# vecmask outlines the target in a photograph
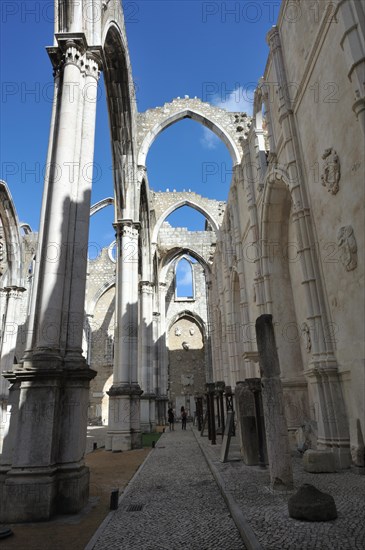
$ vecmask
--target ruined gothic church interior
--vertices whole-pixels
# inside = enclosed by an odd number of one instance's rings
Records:
[[[142,113],[137,111],[122,7],[119,0],[91,0],[100,17],[93,20],[83,18],[82,3],[56,0],[56,26],[53,46],[47,49],[54,74],[54,99],[39,232],[19,221],[8,183],[0,182],[0,357],[1,361],[0,396],[0,521],[13,522],[46,520],[56,513],[76,513],[88,502],[89,472],[84,462],[87,426],[105,426],[105,451],[116,452],[140,448],[142,435],[167,424],[167,409],[186,409],[189,421],[196,421],[198,402],[211,386],[232,396],[244,463],[257,464],[245,418],[251,415],[247,411],[265,373],[255,330],[258,317],[271,316],[279,364],[280,389],[290,450],[311,449],[313,462],[326,460],[339,470],[365,471],[364,360],[364,184],[365,117],[363,3],[353,0],[319,2],[319,15],[314,21],[307,6],[302,6],[303,17],[295,26],[284,15],[289,0],[282,0],[278,22],[267,32],[268,60],[254,94],[253,114],[231,112],[195,97],[179,97]],[[233,174],[226,202],[191,191],[160,191],[150,187],[146,159],[154,140],[168,127],[189,118],[212,130],[229,150]],[[96,113],[97,86],[102,73],[107,95],[115,193],[92,205],[91,183],[83,178],[83,167],[93,162]],[[94,258],[86,256],[90,218],[105,208],[113,208],[115,239]],[[205,219],[200,231],[171,225],[168,217],[185,206],[198,211]],[[329,100],[313,101],[313,82],[339,82],[340,100],[335,109]],[[53,165],[77,165],[76,185],[64,170],[56,186]],[[71,102],[66,87],[77,82],[76,100]],[[276,420],[264,417],[267,436]],[[50,262],[48,251],[56,243],[58,252]],[[28,498],[19,499],[22,490],[27,491]],[[87,86],[89,101],[81,91]]]

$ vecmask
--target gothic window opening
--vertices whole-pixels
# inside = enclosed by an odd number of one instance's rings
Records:
[[[192,258],[184,256],[176,263],[175,272],[175,296],[176,300],[195,300],[194,275],[193,263],[196,263]]]

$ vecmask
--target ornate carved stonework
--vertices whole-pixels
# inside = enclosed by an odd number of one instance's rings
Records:
[[[72,64],[77,66],[87,76],[92,76],[98,81],[101,73],[100,68],[101,63],[97,54],[89,51],[85,53],[85,44],[81,44],[74,42],[67,43],[66,49],[62,52],[59,48],[49,48],[48,50],[53,66],[53,75],[56,77],[60,75],[66,65]]]
[[[194,384],[194,375],[192,374],[182,374],[181,377],[181,384],[184,386],[193,386]]]
[[[99,65],[95,58],[94,57],[86,56],[85,61],[85,72],[87,76],[91,76],[95,78],[98,81],[100,77],[100,70]]]
[[[70,45],[67,49],[64,55],[63,61],[63,65],[70,64],[74,64],[81,68],[83,67],[84,63],[84,57],[76,45]]]
[[[120,231],[120,235],[123,237],[127,237],[131,239],[136,240],[138,239],[139,231],[135,224],[131,224],[125,223],[121,226]]]
[[[347,272],[353,270],[357,267],[357,246],[353,228],[351,225],[341,227],[338,231],[337,236],[337,242],[340,254],[340,259]]]
[[[5,266],[5,251],[3,235],[1,231],[0,232],[0,276],[3,274]]]
[[[327,148],[322,156],[322,158],[324,161],[323,169],[321,179],[322,185],[327,188],[328,192],[334,195],[338,192],[339,188],[339,183],[341,176],[341,171],[339,158],[336,152],[332,147],[328,149]]]

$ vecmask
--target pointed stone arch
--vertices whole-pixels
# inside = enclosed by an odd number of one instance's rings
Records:
[[[177,247],[170,250],[166,255],[160,268],[159,275],[159,283],[165,283],[167,273],[171,266],[174,261],[181,256],[188,255],[192,257],[198,261],[204,270],[207,282],[209,282],[211,277],[211,267],[205,258],[198,252],[192,248],[183,248]]]
[[[139,208],[138,217],[140,225],[139,238],[139,273],[143,281],[150,281],[152,276],[152,262],[151,239],[150,226],[151,228],[150,215],[150,210],[149,195],[146,180],[143,178],[140,188],[138,198],[139,196]]]
[[[109,115],[112,150],[114,183],[116,202],[115,206],[117,219],[133,215],[133,195],[136,182],[135,147],[134,136],[136,132],[136,106],[135,93],[125,35],[115,21],[110,21],[104,32],[103,46],[104,58],[104,64],[103,68]]]
[[[198,122],[212,131],[224,142],[231,156],[233,166],[239,165],[242,157],[242,149],[240,143],[240,139],[247,137],[248,131],[251,124],[251,118],[245,113],[232,113],[220,108],[204,102],[197,98],[192,99],[188,98],[181,99],[177,98],[171,102],[155,109],[151,109],[138,115],[138,166],[145,166],[148,152],[152,144],[158,135],[164,130],[175,123],[186,118],[194,120]]]
[[[101,210],[109,206],[114,205],[114,198],[110,197],[105,198],[100,201],[99,201],[90,207],[90,216],[94,215]]]
[[[6,286],[21,286],[21,252],[20,225],[12,198],[8,186],[4,181],[0,180],[0,216],[2,232],[0,246],[3,250],[2,252],[7,265]]]
[[[274,226],[278,226],[291,216],[297,243],[298,257],[301,268],[301,283],[305,289],[305,298],[306,322],[311,341],[311,354],[307,365],[303,365],[305,372],[300,373],[302,378],[306,377],[311,394],[311,401],[316,409],[318,425],[318,441],[319,447],[333,450],[339,468],[346,467],[350,464],[348,423],[338,370],[337,362],[334,353],[334,342],[327,336],[328,315],[319,265],[319,261],[315,245],[313,223],[304,188],[301,179],[297,176],[290,178],[287,170],[282,165],[273,165],[266,175],[261,214],[261,229],[260,264],[263,283],[264,311],[271,313],[273,308],[273,299],[274,291],[277,301],[277,288],[273,288],[273,279],[270,266],[273,251],[271,246],[273,235],[281,239],[282,235],[275,234]],[[293,327],[298,331],[298,324],[293,307]],[[285,346],[285,336],[289,339],[286,331],[281,339]],[[303,412],[303,406],[298,406],[297,411]]]
[[[159,218],[156,223],[153,230],[152,237],[152,243],[156,243],[158,238],[158,234],[161,227],[166,218],[171,214],[180,208],[187,206],[197,211],[203,215],[209,222],[216,233],[218,232],[219,225],[214,216],[203,205],[199,204],[198,200],[194,200],[189,198],[182,198],[165,210],[163,214]]]
[[[202,333],[204,341],[205,341],[207,334],[207,328],[205,323],[201,317],[196,313],[186,309],[184,309],[176,314],[169,320],[168,325],[166,330],[167,334],[168,334],[172,326],[182,318],[185,317],[191,319],[195,321],[199,327]]]

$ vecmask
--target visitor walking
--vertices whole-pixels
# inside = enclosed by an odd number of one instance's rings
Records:
[[[187,414],[184,407],[183,405],[181,408],[182,429],[182,430],[186,430],[187,416]]]
[[[174,431],[174,422],[175,418],[174,417],[174,413],[172,408],[171,406],[168,410],[168,415],[169,431]]]

